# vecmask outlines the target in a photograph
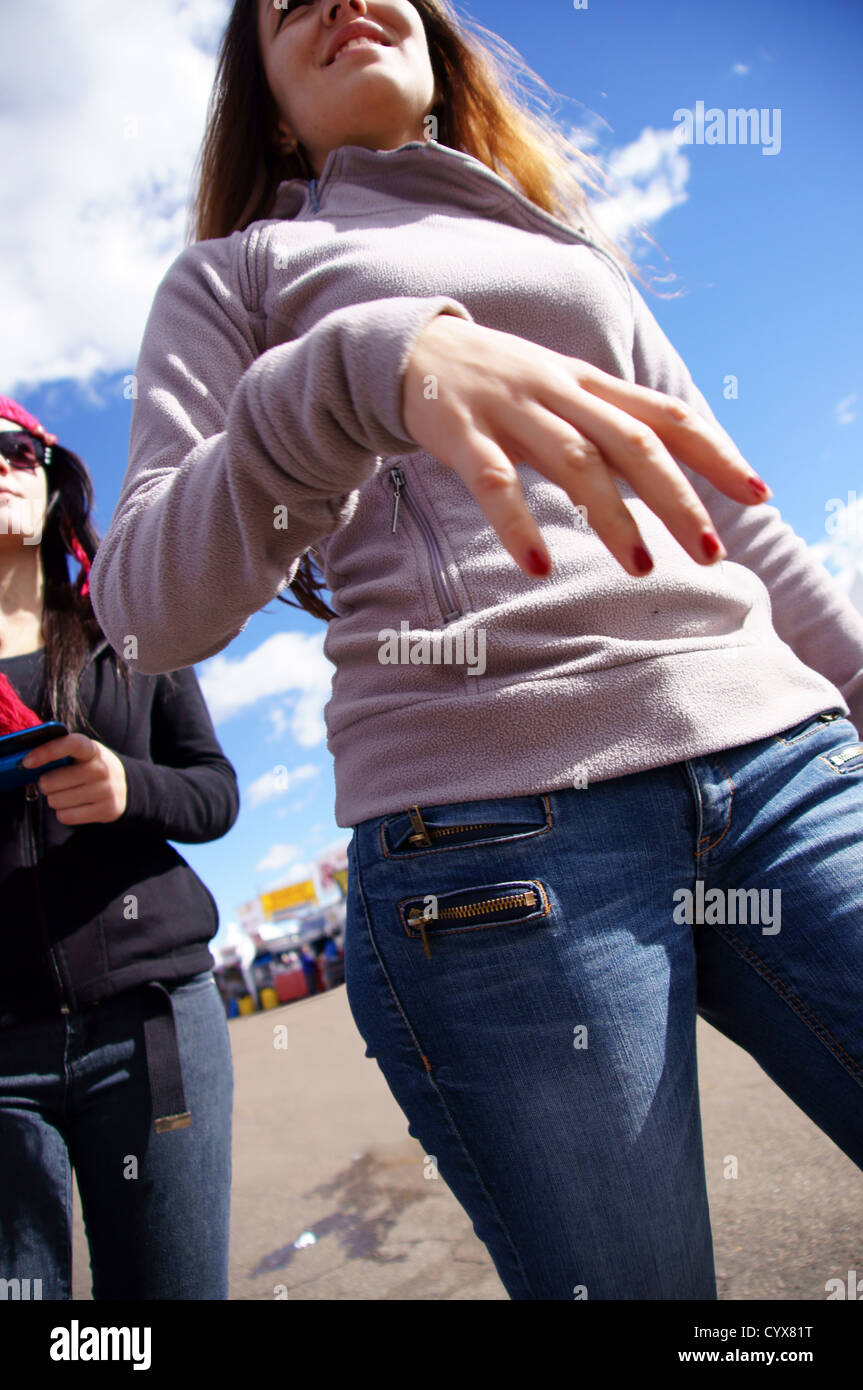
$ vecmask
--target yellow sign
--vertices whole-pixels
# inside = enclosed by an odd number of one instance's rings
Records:
[[[310,879],[299,883],[285,886],[272,892],[261,894],[260,899],[265,915],[270,918],[290,908],[303,904],[316,901],[314,880]]]
[[[332,870],[332,876],[338,884],[345,898],[347,897],[347,883],[348,869]]]

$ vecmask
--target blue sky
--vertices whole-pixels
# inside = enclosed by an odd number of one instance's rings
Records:
[[[662,290],[681,292],[674,300],[646,299],[727,431],[774,491],[774,504],[863,609],[863,508],[863,504],[860,231],[863,213],[859,142],[863,128],[863,7],[854,0],[738,0],[720,5],[588,1],[587,8],[538,0],[530,4],[475,2],[457,9],[504,36],[560,95],[555,116],[616,172],[615,192],[602,214],[647,274],[675,276]],[[0,393],[17,396],[88,463],[95,480],[98,530],[106,531],[125,472],[131,402],[123,394],[155,287],[182,246],[190,167],[200,141],[215,49],[229,6],[209,0],[151,0],[145,8],[77,0],[72,15],[19,2],[3,9],[7,53],[17,53],[0,95],[0,151],[3,159],[0,294],[7,331],[0,346]],[[224,653],[196,668],[211,705],[218,735],[238,774],[244,807],[232,832],[210,846],[177,846],[217,897],[222,923],[217,944],[234,935],[238,905],[278,883],[301,877],[314,854],[349,837],[333,820],[334,782],[321,719],[331,669],[321,653],[324,625],[274,600]],[[762,144],[679,144],[674,113],[699,103],[722,111],[745,106],[770,113],[762,134],[778,151],[765,155]],[[825,530],[831,498],[850,504],[846,537]],[[731,373],[739,380],[737,400],[723,398],[723,382]],[[626,230],[635,220],[648,230],[658,247]]]

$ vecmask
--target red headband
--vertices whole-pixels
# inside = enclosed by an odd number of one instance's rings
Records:
[[[18,403],[11,399],[0,395],[0,417],[18,425],[23,429],[40,438],[48,445],[53,445],[57,443],[57,436],[47,432],[38,420]]]

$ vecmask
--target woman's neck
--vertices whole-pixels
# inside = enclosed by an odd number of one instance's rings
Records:
[[[0,624],[0,659],[26,654],[40,649],[45,645],[40,621],[34,619],[33,623],[8,623]]]
[[[28,653],[45,646],[42,629],[43,611],[43,580],[39,547],[21,549],[11,563],[0,558],[0,658]]]

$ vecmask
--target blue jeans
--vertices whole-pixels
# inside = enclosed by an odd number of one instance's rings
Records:
[[[71,1299],[72,1211],[72,1167],[76,1174],[89,1246],[94,1299],[164,1300],[227,1299],[233,1072],[226,1018],[212,970],[166,986],[173,1004],[185,1096],[193,1123],[187,1128],[155,1133],[143,1032],[147,1012],[146,991],[131,990],[70,1015],[0,1029],[0,1278],[26,1280],[30,1299],[39,1279],[42,1299]]]
[[[770,1077],[856,1164],[863,1167],[863,748],[854,724],[835,713],[817,716],[777,735],[710,755],[591,785],[519,797],[430,806],[366,820],[355,827],[349,850],[346,982],[352,1016],[417,1139],[470,1218],[512,1300],[714,1300],[716,1289],[697,1083],[696,1013],[751,1054]]]

